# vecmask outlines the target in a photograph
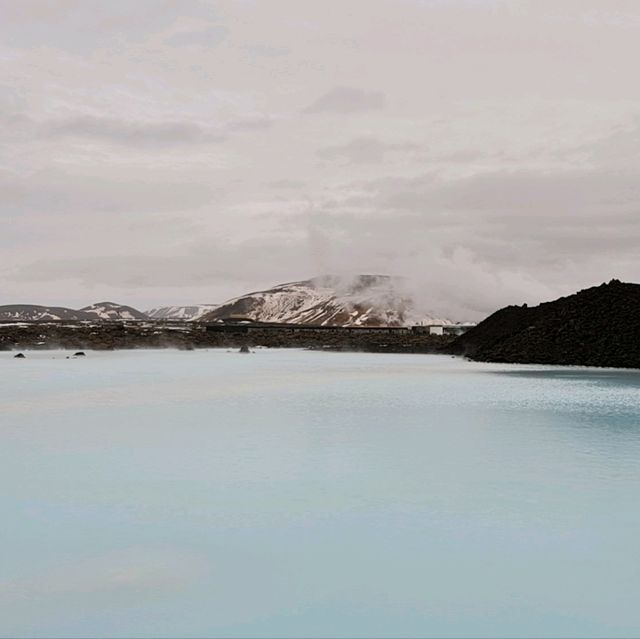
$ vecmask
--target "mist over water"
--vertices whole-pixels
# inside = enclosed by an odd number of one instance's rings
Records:
[[[629,371],[477,364],[447,357],[261,350],[249,356],[225,351],[165,351],[94,353],[70,361],[63,352],[28,353],[22,362],[0,352],[0,487],[2,570],[0,577],[0,636],[80,637],[85,636],[317,636],[384,637],[399,636],[635,636],[640,626],[638,550],[640,535],[640,373]]]

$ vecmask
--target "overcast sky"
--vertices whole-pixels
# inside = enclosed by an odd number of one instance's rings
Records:
[[[107,299],[146,308],[154,305],[217,302],[247,291],[325,273],[379,273],[406,276],[434,311],[461,319],[477,319],[507,303],[535,303],[613,278],[640,282],[640,3],[635,0],[237,0],[233,1],[159,0],[60,1],[0,0],[0,303],[42,303],[78,306]]]

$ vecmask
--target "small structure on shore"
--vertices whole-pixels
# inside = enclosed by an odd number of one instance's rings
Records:
[[[458,336],[463,334],[471,328],[475,327],[475,324],[466,323],[464,324],[431,324],[417,325],[410,327],[413,333],[434,335],[437,336]]]

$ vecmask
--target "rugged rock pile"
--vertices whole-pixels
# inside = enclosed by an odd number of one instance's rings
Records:
[[[635,368],[640,368],[640,285],[613,280],[607,284],[583,290],[573,295],[534,307],[510,306],[496,312],[448,346],[447,352],[464,355],[479,361]]]

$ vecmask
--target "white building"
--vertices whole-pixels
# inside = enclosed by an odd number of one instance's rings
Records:
[[[420,333],[438,336],[448,335],[457,336],[461,335],[471,328],[475,327],[475,324],[466,323],[464,324],[425,324],[412,326],[410,330],[414,333]]]

